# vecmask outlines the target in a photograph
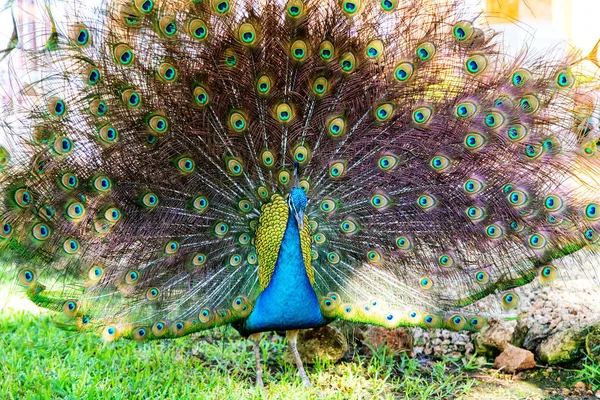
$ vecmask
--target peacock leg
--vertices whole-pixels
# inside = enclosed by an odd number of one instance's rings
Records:
[[[303,382],[305,387],[310,387],[311,385],[305,370],[299,353],[297,349],[297,344],[298,330],[291,330],[286,332],[287,341],[291,351],[294,357],[298,370],[300,376]]]
[[[253,349],[256,365],[256,386],[261,389],[265,388],[264,387],[262,376],[262,370],[261,359],[260,350],[261,352],[260,345],[260,341],[263,333],[257,333],[249,336],[249,338],[253,344]]]

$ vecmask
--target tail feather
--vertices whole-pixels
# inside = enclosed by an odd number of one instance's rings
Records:
[[[598,242],[597,126],[581,127],[581,115],[595,111],[594,85],[576,79],[572,69],[576,60],[505,54],[495,34],[455,3],[441,6],[429,1],[298,1],[232,2],[226,0],[156,2],[137,0],[108,2],[97,18],[76,20],[63,30],[51,17],[50,38],[43,49],[21,52],[45,74],[31,85],[37,96],[14,106],[5,123],[11,134],[23,141],[23,149],[5,157],[2,214],[6,247],[15,249],[21,283],[31,289],[34,301],[59,311],[78,328],[101,330],[107,339],[123,336],[138,339],[173,337],[246,318],[259,291],[258,260],[253,240],[261,208],[275,194],[285,195],[295,182],[309,194],[307,214],[313,234],[312,263],[323,312],[330,317],[390,326],[407,325],[479,330],[483,318],[472,303],[495,294],[502,309],[513,309],[518,297],[511,289],[535,281],[546,285],[558,274],[554,259]]]

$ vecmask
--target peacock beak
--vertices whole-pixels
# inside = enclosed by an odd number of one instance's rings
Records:
[[[304,220],[304,210],[298,210],[294,209],[294,213],[300,232],[303,228]]]

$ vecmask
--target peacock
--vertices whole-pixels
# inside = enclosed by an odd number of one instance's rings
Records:
[[[2,126],[9,140],[0,150],[0,242],[3,264],[33,303],[55,312],[56,323],[68,330],[99,333],[107,341],[123,338],[139,341],[175,338],[228,324],[254,343],[257,386],[263,386],[260,352],[261,332],[284,331],[304,385],[311,385],[296,347],[298,330],[323,326],[337,320],[394,328],[403,326],[479,331],[490,316],[511,315],[520,300],[515,288],[529,283],[547,285],[562,274],[553,261],[587,246],[594,256],[600,236],[600,182],[597,78],[579,68],[584,60],[598,65],[596,49],[589,55],[507,54],[497,33],[461,1],[407,0],[106,0],[93,13],[83,12],[87,2],[74,0],[64,24],[54,18],[50,2],[43,9],[46,28],[17,26],[4,56],[8,63],[18,54],[29,78],[16,79],[19,85],[14,101],[4,104]],[[478,299],[495,298],[492,306],[479,307]]]

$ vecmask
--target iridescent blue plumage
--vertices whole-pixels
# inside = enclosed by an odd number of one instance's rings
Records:
[[[241,330],[245,334],[275,330],[291,330],[312,328],[324,325],[328,322],[322,315],[317,297],[306,273],[306,269],[302,255],[298,225],[294,212],[290,209],[285,233],[281,245],[274,273],[269,284],[256,300],[253,310]]]

